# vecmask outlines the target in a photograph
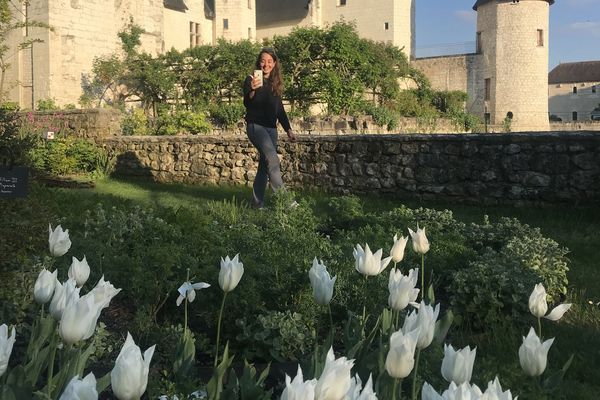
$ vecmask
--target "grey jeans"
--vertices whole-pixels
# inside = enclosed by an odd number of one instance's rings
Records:
[[[256,207],[263,207],[266,188],[268,181],[274,191],[283,186],[279,159],[277,153],[277,129],[273,128],[265,127],[261,125],[249,122],[247,125],[247,135],[250,141],[258,151],[260,156],[258,169],[253,184],[253,205]]]

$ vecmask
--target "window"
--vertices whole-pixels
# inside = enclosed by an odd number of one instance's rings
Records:
[[[223,28],[224,30],[228,30],[229,28],[229,23],[228,19],[223,19]]]
[[[251,9],[252,9],[252,1],[254,0],[248,0],[248,8]]]
[[[577,94],[578,89],[576,88],[578,87],[574,86],[573,87],[572,93],[575,94]]]
[[[338,0],[338,6],[345,6],[347,2],[346,0]]]
[[[490,100],[491,96],[491,78],[486,78],[485,81],[485,95],[484,100]]]
[[[573,121],[577,121],[578,119],[578,114],[575,110],[573,113],[572,111],[572,119]]]
[[[252,30],[249,26],[248,29],[248,39],[252,39]]]
[[[506,118],[510,120],[512,120],[514,116],[513,112],[512,111],[508,111],[510,112],[507,112]]]
[[[201,41],[200,24],[190,21],[189,25],[190,37],[190,48],[195,47],[201,45]]]
[[[486,125],[489,125],[491,122],[491,114],[489,112],[485,112],[487,113],[484,113],[484,121]]]
[[[544,45],[544,32],[542,29],[538,29],[537,32],[537,44],[539,47],[543,47]]]
[[[481,53],[482,53],[481,33],[482,32],[477,32],[476,35],[476,53],[480,54]]]
[[[384,28],[385,30],[389,30],[389,22],[385,22],[384,24]]]
[[[592,93],[596,93],[597,87],[598,86],[594,85],[592,87]]]

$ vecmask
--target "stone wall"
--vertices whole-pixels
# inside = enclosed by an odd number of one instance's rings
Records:
[[[111,109],[92,109],[78,110],[67,110],[24,112],[19,113],[22,123],[27,126],[32,132],[36,132],[42,135],[49,131],[53,132],[60,135],[81,137],[86,138],[99,138],[121,134],[121,126],[122,114],[119,110]]]
[[[596,203],[600,201],[600,132],[579,132],[575,133],[554,133],[483,135],[466,134],[448,135],[377,135],[299,136],[297,142],[292,143],[281,137],[280,149],[284,181],[291,187],[316,188],[334,193],[388,193],[404,198],[492,204],[549,203]],[[117,175],[146,176],[162,182],[176,182],[251,185],[257,166],[257,153],[244,136],[121,137],[107,138],[100,142],[117,154]]]

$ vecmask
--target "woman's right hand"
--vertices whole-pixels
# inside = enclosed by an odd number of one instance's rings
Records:
[[[252,77],[251,85],[251,89],[254,90],[262,86],[260,77],[258,77],[250,75],[251,79]]]

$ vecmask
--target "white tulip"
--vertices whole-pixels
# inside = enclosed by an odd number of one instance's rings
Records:
[[[196,283],[192,283],[186,280],[178,289],[179,295],[176,301],[176,306],[180,306],[183,300],[187,297],[187,301],[191,303],[195,300],[196,296],[195,290],[199,290],[207,288],[211,286],[210,284],[203,282]]]
[[[315,389],[315,399],[320,400],[343,400],[351,386],[351,370],[355,360],[349,360],[345,357],[336,358],[331,347],[326,357],[326,361],[323,372],[317,382]]]
[[[380,249],[373,254],[367,243],[364,250],[358,243],[353,252],[355,260],[355,269],[360,273],[366,276],[375,276],[381,273],[387,266],[391,260],[391,256],[382,260],[383,251]]]
[[[414,251],[419,254],[424,254],[428,252],[430,248],[430,244],[426,236],[425,232],[425,228],[421,229],[417,223],[417,231],[415,232],[408,228],[411,238],[413,246]]]
[[[418,282],[418,269],[410,269],[407,276],[403,275],[399,269],[394,268],[390,271],[390,275],[388,285],[389,292],[388,303],[391,308],[396,311],[403,310],[410,304],[417,305],[415,302],[418,296],[420,289],[415,288]]]
[[[464,382],[459,385],[458,386],[455,382],[451,382],[448,389],[442,393],[442,398],[445,400],[478,400],[482,399],[482,393],[479,387],[474,384],[472,385],[468,382]]]
[[[444,400],[442,396],[428,383],[424,382],[421,393],[421,400]]]
[[[96,387],[97,382],[95,377],[93,373],[89,373],[86,377],[80,380],[78,376],[73,377],[65,389],[59,400],[98,400],[98,393]]]
[[[67,305],[77,301],[79,297],[80,288],[76,288],[76,281],[71,278],[62,284],[56,279],[56,288],[49,308],[49,312],[53,317],[57,321],[61,319],[64,309]]]
[[[115,362],[115,365],[111,372],[111,384],[113,392],[119,400],[139,400],[146,390],[147,385],[150,362],[155,350],[155,344],[145,351],[143,357],[140,349],[134,342],[128,331],[126,340]]]
[[[80,262],[76,257],[72,257],[72,263],[68,271],[68,277],[75,279],[78,287],[82,287],[88,279],[90,274],[90,267],[85,256]]]
[[[436,305],[435,310],[431,305],[427,305],[422,300],[418,310],[414,310],[406,317],[402,328],[403,332],[409,332],[419,328],[419,336],[417,344],[417,348],[422,349],[420,350],[427,348],[431,343],[433,339],[435,331],[435,326],[440,310],[440,304]]]
[[[547,355],[550,348],[553,343],[554,338],[546,340],[542,343],[535,332],[536,331],[531,327],[527,337],[523,337],[523,342],[519,349],[519,358],[520,364],[525,373],[530,376],[538,376],[542,374],[546,368],[547,364]]]
[[[418,328],[410,332],[405,333],[400,330],[392,334],[390,338],[390,348],[386,358],[385,367],[389,375],[394,378],[404,378],[408,376],[413,369],[415,361],[414,357],[419,335],[419,330]]]
[[[224,292],[229,292],[235,289],[239,283],[241,279],[244,272],[243,264],[239,260],[239,254],[235,254],[237,255],[231,260],[227,255],[225,259],[221,258],[221,267],[218,280],[220,286]]]
[[[64,232],[60,224],[53,231],[49,223],[49,246],[50,254],[54,257],[59,257],[63,255],[68,251],[71,246],[71,242],[69,238],[68,228]]]
[[[57,279],[57,270],[51,273],[44,268],[40,272],[36,281],[34,285],[34,297],[35,301],[39,304],[44,304],[51,300],[54,292]]]
[[[394,243],[390,252],[390,256],[391,256],[394,263],[398,263],[404,258],[405,248],[408,241],[408,237],[399,236],[401,237],[399,239],[397,235],[394,235]]]
[[[488,387],[484,393],[483,392],[482,400],[513,400],[512,394],[511,394],[510,390],[503,392],[497,376],[494,380],[488,383]],[[515,396],[515,400],[518,398]]]
[[[529,298],[529,302],[528,303],[530,312],[536,317],[539,318],[543,317],[552,321],[557,321],[570,309],[571,305],[570,303],[561,304],[556,307],[547,315],[548,306],[546,298],[547,297],[547,293],[542,283],[536,284]]]
[[[468,383],[471,378],[474,363],[476,355],[476,347],[472,351],[469,346],[468,346],[456,352],[451,345],[444,345],[444,357],[442,362],[441,371],[442,375],[446,381],[455,383],[459,385],[463,383]]]
[[[313,296],[317,304],[322,305],[328,305],[332,299],[334,286],[337,276],[331,277],[327,270],[325,265],[315,257],[311,268],[309,271],[309,277],[313,291]]]
[[[293,381],[286,373],[285,380],[285,384],[286,386],[281,395],[281,400],[315,400],[315,388],[317,383],[316,379],[304,381],[301,367],[298,365],[297,373]]]
[[[351,386],[344,400],[377,400],[377,396],[373,389],[372,373],[370,374],[367,382],[363,389],[361,380],[357,373],[352,379],[351,382]]]
[[[8,327],[5,323],[0,326],[0,377],[5,373],[8,367],[8,364],[16,338],[15,328],[13,327],[11,331],[11,335],[8,337]]]

